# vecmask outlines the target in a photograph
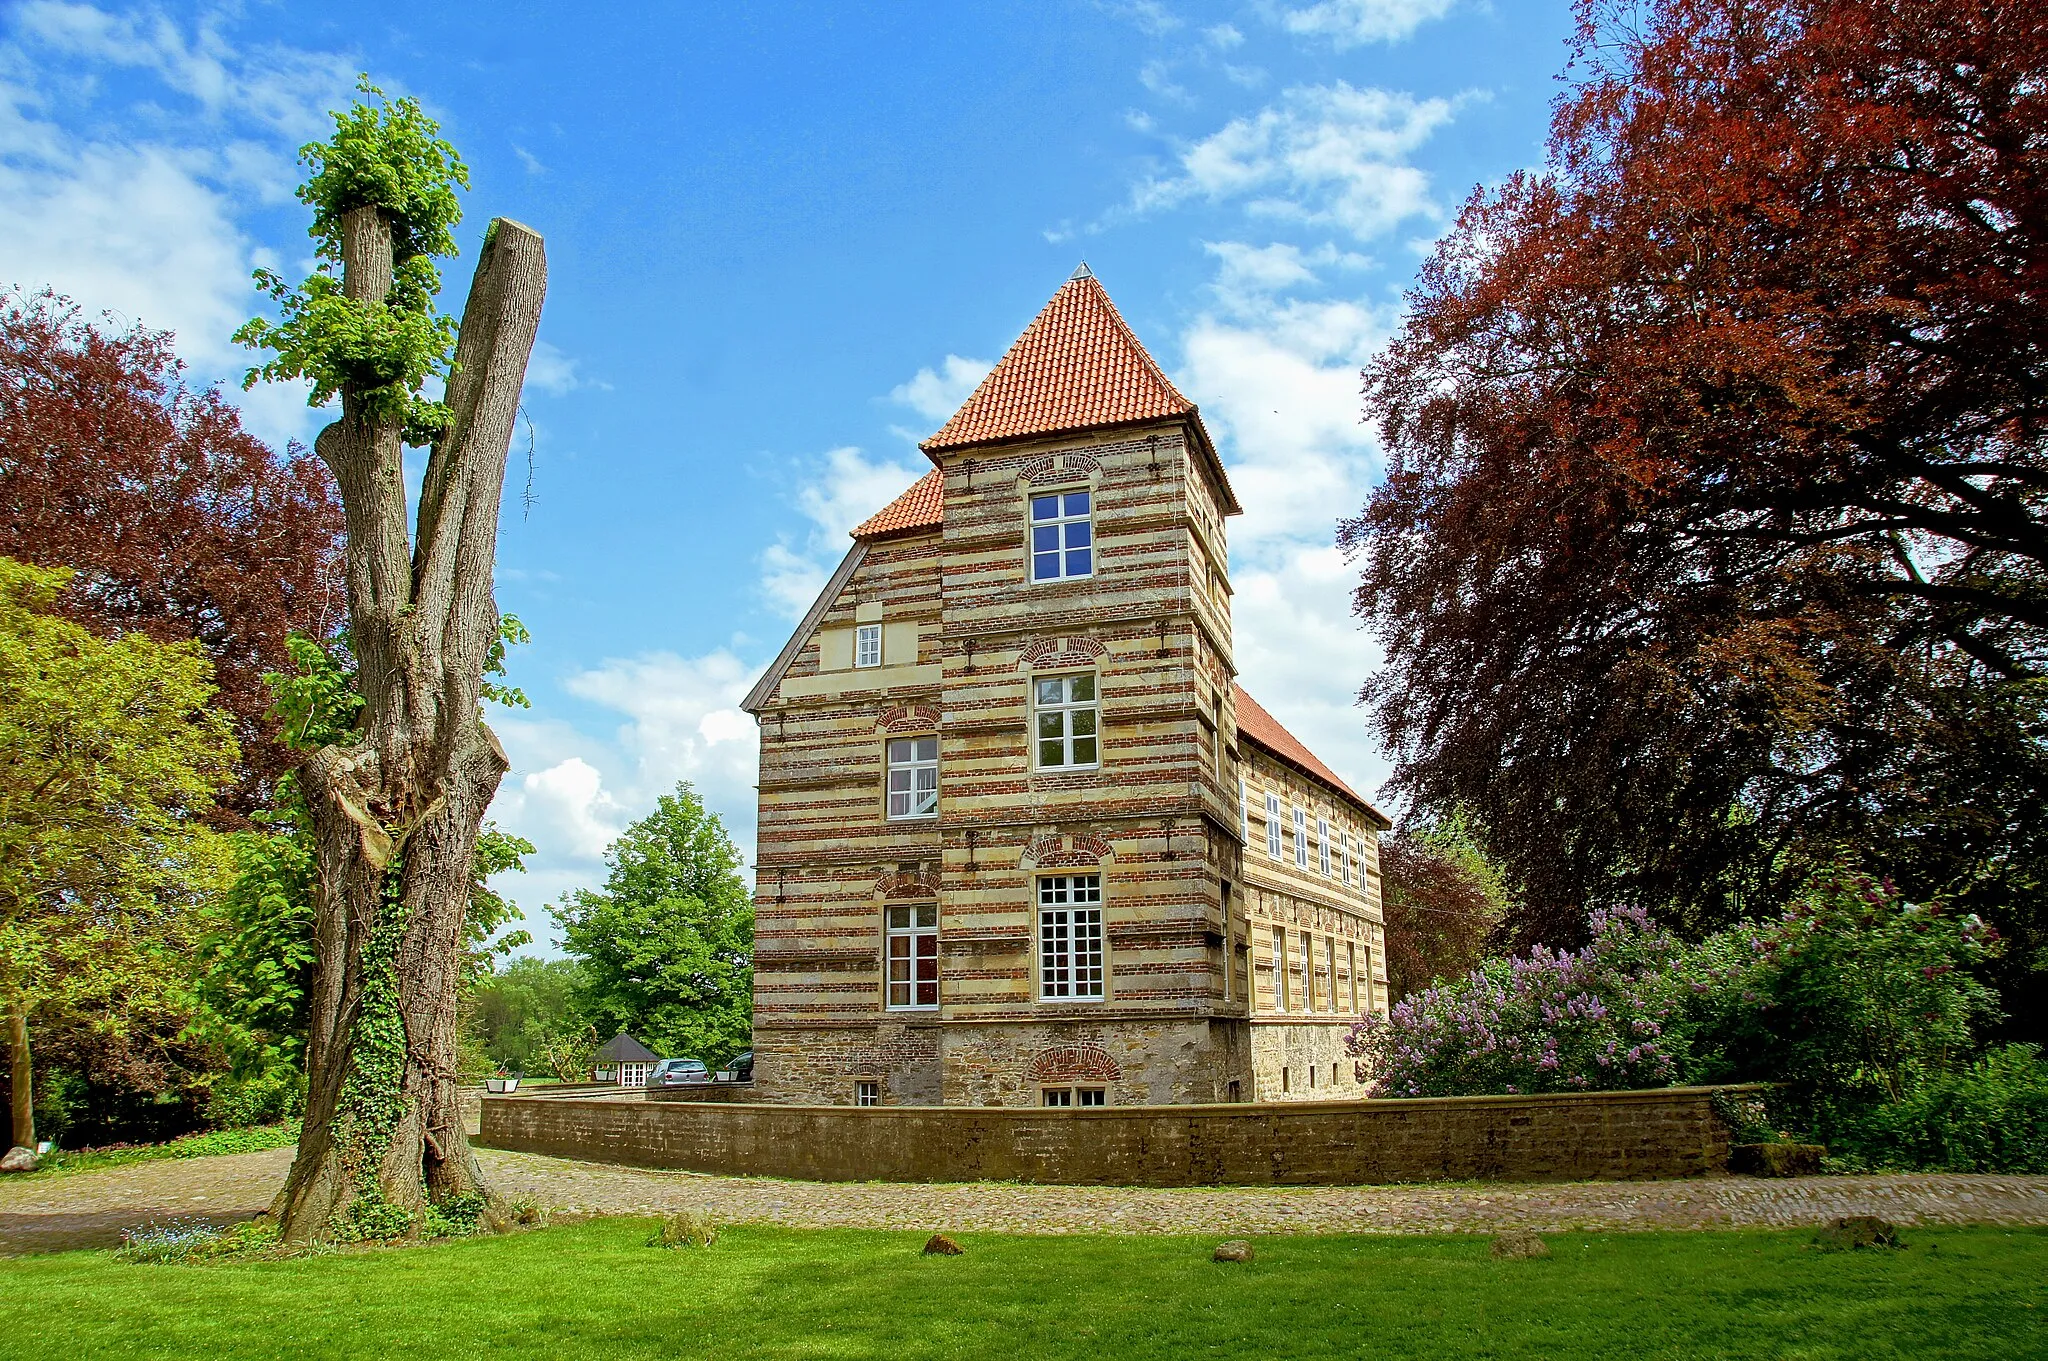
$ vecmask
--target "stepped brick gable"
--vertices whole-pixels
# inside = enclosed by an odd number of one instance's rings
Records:
[[[819,1104],[1117,1105],[1361,1096],[1341,1037],[1360,1016],[1386,1007],[1377,840],[1388,821],[1235,684],[1225,523],[1239,508],[1196,409],[1166,379],[1085,267],[1067,282],[966,403],[924,447],[935,468],[854,532],[851,551],[745,704],[761,724],[755,1031],[757,1092],[768,1101]]]

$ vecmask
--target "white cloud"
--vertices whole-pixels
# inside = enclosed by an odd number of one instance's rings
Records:
[[[543,339],[536,341],[527,367],[526,384],[554,396],[561,396],[579,389],[610,390],[610,384],[582,377],[579,373],[580,361]]]
[[[1203,29],[1204,36],[1216,49],[1227,51],[1235,48],[1243,43],[1244,39],[1242,32],[1229,22]]]
[[[889,460],[873,460],[859,447],[845,446],[830,450],[801,468],[795,479],[801,486],[794,503],[810,524],[801,536],[786,535],[767,547],[760,556],[762,594],[774,611],[792,621],[807,611],[832,570],[850,548],[849,531],[903,493],[930,468]],[[928,369],[895,392],[899,395],[933,372]]]
[[[1192,200],[1242,201],[1254,215],[1306,224],[1335,226],[1362,240],[1377,237],[1413,217],[1437,218],[1441,212],[1429,193],[1428,175],[1407,158],[1455,113],[1455,101],[1372,88],[1357,89],[1341,81],[1328,85],[1290,88],[1276,103],[1248,117],[1237,119],[1182,152],[1179,175],[1145,181],[1135,189],[1131,209],[1142,213],[1171,208]]]
[[[1270,10],[1288,32],[1326,39],[1339,51],[1374,42],[1403,39],[1425,23],[1443,17],[1458,0],[1321,0],[1305,7]]]
[[[546,173],[547,167],[534,155],[522,146],[513,143],[512,149],[515,155],[529,174],[538,175]]]
[[[892,400],[908,407],[926,420],[935,424],[942,423],[957,410],[993,367],[992,362],[948,354],[936,370],[930,367],[921,368],[912,379],[892,389],[889,395]]]
[[[11,10],[8,41],[0,44],[0,255],[6,283],[55,288],[91,312],[176,333],[178,350],[201,382],[225,380],[232,395],[251,357],[228,338],[259,304],[249,273],[257,265],[282,266],[239,226],[245,211],[289,198],[294,147],[324,127],[323,110],[348,96],[351,64],[337,56],[272,46],[234,47],[209,17],[188,31],[160,13],[116,15],[85,5],[38,2]],[[271,385],[239,398],[252,433],[273,442],[309,437],[315,417],[305,407],[303,386]],[[146,71],[158,80],[160,95],[118,110],[115,120],[129,136],[84,135],[71,130],[104,94],[100,76],[109,69]]]
[[[615,660],[572,674],[564,684],[568,692],[622,718],[608,738],[594,737],[558,721],[499,716],[492,718],[513,764],[490,813],[500,826],[532,841],[537,847],[526,875],[507,875],[497,886],[526,907],[527,927],[544,939],[549,925],[540,905],[602,881],[606,846],[681,781],[690,781],[751,863],[756,833],[755,781],[759,755],[755,721],[737,706],[761,670],[724,648],[701,656],[688,658],[664,651]]]

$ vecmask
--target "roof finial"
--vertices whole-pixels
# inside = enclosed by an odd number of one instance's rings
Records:
[[[1084,260],[1077,267],[1070,277],[1069,282],[1094,277],[1090,268]]]

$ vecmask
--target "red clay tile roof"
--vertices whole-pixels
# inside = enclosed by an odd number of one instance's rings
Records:
[[[1391,826],[1391,821],[1367,800],[1354,791],[1240,686],[1234,686],[1237,724],[1240,736],[1249,739],[1279,758],[1331,786],[1364,807],[1384,826]]]
[[[882,510],[853,529],[850,536],[857,540],[871,540],[935,530],[941,527],[943,519],[943,471],[935,468],[924,476]]]
[[[920,447],[930,455],[945,449],[1068,430],[1193,415],[1198,408],[1176,390],[1130,330],[1097,280],[1084,268],[1066,282],[953,417]]]

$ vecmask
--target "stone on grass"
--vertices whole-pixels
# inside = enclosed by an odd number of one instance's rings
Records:
[[[1212,1261],[1246,1263],[1253,1261],[1255,1255],[1253,1245],[1247,1240],[1235,1239],[1222,1242],[1215,1249],[1212,1255]]]
[[[1730,1167],[1737,1173],[1766,1177],[1783,1177],[1819,1175],[1826,1150],[1824,1145],[1770,1142],[1738,1145],[1731,1150]]]
[[[1868,1248],[1897,1248],[1903,1246],[1895,1225],[1874,1216],[1850,1216],[1836,1219],[1817,1233],[1814,1242],[1821,1250],[1834,1251]]]
[[[964,1249],[954,1240],[944,1234],[934,1234],[924,1246],[922,1251],[926,1255],[964,1255]]]
[[[1490,1254],[1494,1259],[1511,1260],[1549,1258],[1552,1254],[1546,1243],[1535,1233],[1523,1230],[1511,1230],[1495,1237],[1490,1248]]]
[[[18,1145],[9,1149],[0,1160],[0,1173],[29,1172],[35,1171],[39,1163],[35,1152],[30,1148]]]

